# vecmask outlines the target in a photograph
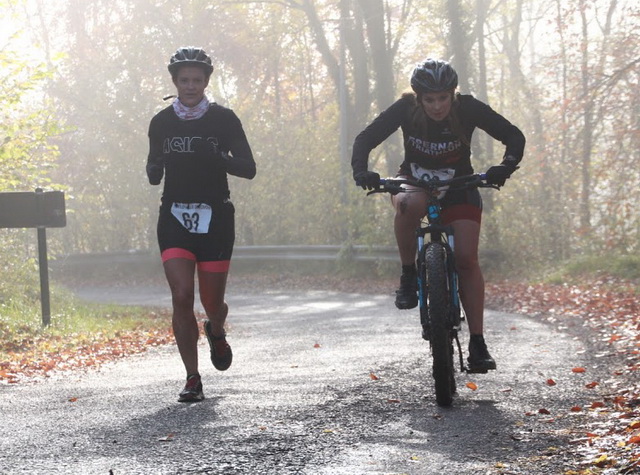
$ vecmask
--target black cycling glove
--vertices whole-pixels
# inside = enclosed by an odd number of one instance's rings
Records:
[[[503,162],[499,165],[490,167],[485,174],[487,183],[493,185],[504,186],[505,182],[518,167],[517,165],[519,160],[514,157],[509,155],[504,158]]]
[[[366,171],[362,172],[358,172],[354,177],[356,185],[361,187],[366,190],[373,190],[379,188],[380,184],[380,176],[378,173],[370,171]]]
[[[497,165],[489,168],[486,172],[486,180],[488,184],[492,185],[503,186],[508,178],[510,177],[513,170],[504,165]]]

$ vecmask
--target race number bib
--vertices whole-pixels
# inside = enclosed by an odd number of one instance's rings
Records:
[[[204,234],[208,232],[210,223],[212,218],[212,210],[209,205],[201,203],[173,203],[171,210],[172,214],[181,224],[187,230],[192,233],[200,234]]]
[[[415,163],[410,164],[412,174],[414,178],[425,181],[436,180],[448,180],[454,177],[455,173],[455,170],[450,168],[438,169],[430,170],[432,169],[426,169],[421,167]],[[439,188],[438,189],[439,193],[437,197],[438,199],[442,199],[450,186],[444,186]]]

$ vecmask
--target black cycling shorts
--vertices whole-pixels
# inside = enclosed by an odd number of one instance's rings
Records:
[[[187,220],[181,220],[172,213],[171,205],[161,206],[157,226],[157,236],[163,262],[173,258],[185,258],[197,262],[199,269],[212,272],[227,272],[232,254],[235,238],[234,205],[228,200],[222,203],[211,205],[211,217],[208,228],[201,233],[190,232],[188,228],[193,228],[192,223]]]

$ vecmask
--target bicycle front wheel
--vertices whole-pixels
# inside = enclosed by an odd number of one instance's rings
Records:
[[[424,265],[422,282],[424,286],[423,290],[428,310],[430,341],[433,363],[433,375],[435,383],[436,402],[442,406],[447,406],[451,405],[456,386],[454,375],[453,353],[449,315],[449,309],[450,303],[447,270],[447,255],[445,247],[439,243],[428,243],[425,252]]]

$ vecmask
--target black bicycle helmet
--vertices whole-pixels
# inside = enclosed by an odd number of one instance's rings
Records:
[[[205,72],[208,77],[212,73],[214,69],[212,65],[211,59],[202,48],[190,46],[180,48],[171,56],[168,68],[172,76],[175,76],[180,66],[188,64],[202,66]]]
[[[417,93],[441,92],[451,90],[456,88],[458,84],[458,77],[456,72],[450,64],[445,61],[428,58],[423,62],[416,65],[411,77],[411,87]]]

